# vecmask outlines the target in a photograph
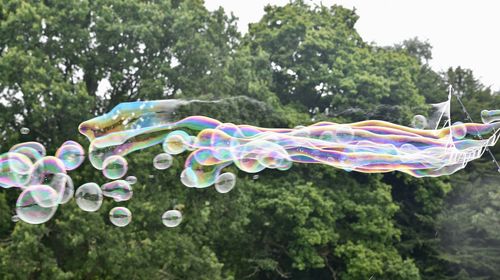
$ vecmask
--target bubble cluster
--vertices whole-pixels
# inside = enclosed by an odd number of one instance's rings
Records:
[[[162,223],[167,227],[177,227],[182,221],[182,214],[180,211],[176,210],[167,210],[162,216]]]
[[[69,202],[74,196],[78,207],[90,213],[99,210],[106,196],[118,202],[130,200],[133,194],[132,187],[138,180],[134,175],[121,180],[128,172],[127,154],[160,144],[164,152],[156,155],[153,160],[153,167],[158,170],[165,170],[172,166],[174,156],[188,152],[180,177],[181,183],[190,188],[202,188],[213,186],[218,193],[227,193],[235,187],[236,175],[227,171],[231,165],[252,175],[254,180],[258,179],[257,173],[266,169],[289,170],[294,163],[309,164],[322,164],[349,171],[369,173],[380,173],[398,171],[417,177],[433,177],[451,174],[465,167],[467,163],[480,157],[489,146],[493,146],[498,142],[500,127],[500,110],[481,111],[482,124],[456,122],[452,124],[449,114],[450,96],[448,101],[434,106],[437,111],[429,113],[430,119],[418,114],[412,119],[412,128],[382,121],[370,120],[347,124],[321,122],[306,126],[302,125],[294,128],[264,128],[250,125],[225,123],[203,116],[192,116],[175,121],[173,111],[177,106],[189,103],[188,101],[172,100],[122,103],[108,113],[82,123],[78,130],[89,139],[88,156],[90,163],[112,181],[99,186],[95,183],[85,183],[75,191],[72,178],[67,173],[83,165],[85,154],[83,147],[75,141],[66,141],[57,150],[54,156],[48,155],[44,146],[37,142],[26,142],[15,145],[7,152],[0,155],[0,188],[18,188],[22,191],[16,202],[16,214],[12,219],[34,224],[44,223],[52,217],[60,205]],[[133,215],[126,207],[114,207],[109,214],[110,222],[120,227],[130,223]],[[162,216],[162,223],[168,227],[178,226],[182,220],[181,208],[164,212]],[[447,118],[441,128],[442,117]]]
[[[123,207],[116,207],[112,209],[111,209],[109,213],[109,218],[112,224],[113,224],[118,227],[124,227],[128,225],[131,221],[132,219],[132,215],[131,211],[127,208]]]

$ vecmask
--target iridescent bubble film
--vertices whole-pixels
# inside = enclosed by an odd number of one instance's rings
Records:
[[[95,212],[101,207],[103,199],[103,195],[100,187],[96,183],[87,183],[81,186],[76,190],[75,195],[76,202],[79,207],[83,210],[89,212]]]
[[[328,165],[345,170],[369,173],[378,173],[398,171],[417,177],[432,177],[451,174],[465,167],[468,162],[481,157],[486,147],[496,145],[500,123],[496,122],[487,124],[467,123],[457,123],[436,129],[424,130],[429,125],[427,119],[420,115],[415,116],[412,128],[383,121],[371,120],[348,124],[341,124],[330,122],[321,122],[307,126],[299,126],[292,129],[277,129],[225,123],[203,116],[192,116],[176,121],[163,108],[173,108],[173,100],[160,101],[134,102],[119,105],[109,113],[80,124],[80,131],[89,138],[94,151],[100,151],[103,156],[124,156],[132,152],[161,143],[165,152],[173,155],[186,151],[190,152],[180,177],[182,183],[187,186],[201,188],[213,185],[223,169],[231,164],[248,173],[256,173],[266,169],[288,170],[295,163],[316,163]],[[186,131],[196,131],[196,135],[189,135]],[[439,121],[432,120],[432,125],[438,125]],[[150,108],[145,114],[144,108]]]
[[[19,196],[16,203],[16,211],[18,218],[27,223],[34,224],[41,224],[51,219],[57,209],[57,203],[54,203],[54,199],[57,199],[57,192],[49,186],[43,185],[36,185],[25,189]]]
[[[125,201],[129,200],[132,196],[133,195],[133,191],[131,186],[127,181],[123,180],[118,180],[110,182],[109,182],[101,186],[101,189],[104,196],[112,198],[117,202],[121,201]]]
[[[127,172],[128,168],[128,164],[125,158],[116,154],[105,159],[103,163],[103,174],[106,178],[111,179],[118,179],[124,176]]]
[[[61,160],[64,163],[66,170],[70,171],[78,168],[83,162],[85,158],[85,153],[81,145],[73,141],[67,141],[57,150],[55,156]]]
[[[180,211],[176,210],[167,210],[162,216],[162,220],[163,224],[167,227],[177,227],[182,221],[182,214]]]
[[[123,207],[116,207],[112,209],[111,209],[109,213],[109,218],[112,224],[116,225],[114,226],[122,227],[126,226],[130,223],[132,219],[132,215],[131,211],[127,208]]]

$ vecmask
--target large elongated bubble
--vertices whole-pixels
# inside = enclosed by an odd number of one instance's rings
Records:
[[[321,163],[345,170],[369,173],[377,173],[399,171],[418,177],[432,177],[451,174],[465,167],[468,162],[480,157],[488,146],[493,146],[498,140],[500,122],[493,122],[485,124],[467,123],[457,123],[450,125],[449,111],[450,95],[448,101],[434,106],[435,111],[429,123],[423,124],[426,117],[418,116],[414,119],[415,129],[382,121],[371,120],[348,124],[339,124],[331,122],[322,122],[307,126],[302,126],[291,129],[277,129],[225,123],[203,116],[192,116],[174,122],[170,109],[182,103],[170,100],[164,101],[132,102],[120,105],[107,114],[85,122],[80,125],[80,131],[91,140],[91,153],[99,150],[99,156],[91,157],[91,162],[97,168],[102,168],[102,162],[110,157],[123,156],[135,151],[162,143],[165,152],[176,155],[187,150],[191,152],[185,163],[185,168],[180,176],[183,184],[189,187],[207,187],[215,183],[223,168],[233,164],[245,172],[254,173],[267,169],[288,170],[294,163]],[[497,116],[488,111],[484,116]],[[445,117],[443,128],[437,129]],[[197,135],[188,135],[188,131],[195,131]],[[166,113],[162,108],[169,108]]]

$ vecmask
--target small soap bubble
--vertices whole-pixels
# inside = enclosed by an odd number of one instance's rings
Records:
[[[167,135],[163,144],[163,150],[167,153],[174,155],[179,154],[185,151],[187,147],[186,143],[188,142],[189,134],[188,136],[186,132],[175,131]]]
[[[190,168],[188,167],[183,170],[180,175],[181,183],[188,187],[196,187],[197,181],[196,173]]]
[[[14,215],[11,217],[11,221],[15,223],[17,223],[20,219],[18,215]]]
[[[167,227],[174,227],[178,226],[181,222],[182,220],[182,214],[180,211],[176,210],[167,210],[162,216],[162,220],[163,224]]]
[[[413,154],[419,152],[419,149],[413,145],[408,143],[406,143],[400,146],[400,151],[404,153],[411,154]]]
[[[25,189],[19,196],[16,202],[16,213],[18,218],[23,221],[30,224],[41,224],[51,219],[57,209],[57,205],[49,207],[42,207],[38,202],[41,198],[43,201],[43,197],[57,197],[57,193],[51,187],[43,185],[37,185]],[[45,195],[41,195],[40,193],[45,193]]]
[[[105,159],[103,163],[103,174],[106,178],[111,179],[118,179],[124,176],[127,172],[128,168],[128,164],[125,158],[116,154]]]
[[[334,141],[335,137],[334,133],[331,131],[325,131],[321,133],[319,137],[320,140],[330,142]]]
[[[227,172],[220,175],[216,178],[215,184],[215,188],[217,192],[222,193],[226,193],[230,191],[234,188],[236,181],[236,175],[230,172]]]
[[[159,170],[164,170],[169,168],[172,164],[173,160],[172,156],[168,153],[162,153],[155,156],[153,162],[154,167]]]
[[[20,133],[24,135],[26,135],[30,133],[30,129],[26,127],[24,127],[20,129]]]
[[[416,128],[417,129],[424,129],[427,127],[428,123],[426,117],[425,117],[422,115],[415,115],[412,120],[412,127]]]
[[[134,185],[137,181],[137,177],[133,176],[129,176],[125,179],[130,185]]]
[[[83,210],[88,212],[92,212],[96,211],[101,207],[103,199],[101,188],[95,183],[87,183],[77,188],[75,195],[76,202],[79,207]]]
[[[55,156],[61,160],[64,163],[66,170],[70,171],[75,169],[79,167],[83,162],[85,158],[85,153],[81,145],[73,141],[68,141],[60,147],[56,152]]]
[[[252,176],[252,179],[255,180],[259,179],[259,175],[256,174]]]
[[[132,188],[128,182],[124,180],[115,180],[117,181],[110,182],[103,185],[101,187],[102,192],[104,196],[112,198],[117,202],[121,201],[125,201],[129,200],[132,196],[133,192]]]
[[[460,122],[455,122],[451,127],[451,133],[454,139],[462,139],[466,136],[467,132],[467,129],[464,123]]]
[[[333,140],[339,143],[347,143],[351,142],[354,138],[354,130],[349,126],[338,126],[333,133]]]
[[[116,207],[112,209],[111,209],[109,213],[109,217],[111,222],[112,223],[116,226],[120,227],[124,227],[128,225],[131,222],[132,218],[132,214],[130,210],[124,207]]]

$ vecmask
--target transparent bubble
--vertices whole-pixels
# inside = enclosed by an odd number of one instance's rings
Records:
[[[188,142],[186,144],[186,149],[189,151],[194,151],[196,148],[197,142],[197,138],[198,137],[190,135],[192,136],[189,136]]]
[[[451,127],[451,133],[454,139],[462,139],[466,136],[467,132],[467,129],[464,123],[460,122],[455,122]]]
[[[60,204],[64,204],[68,202],[72,199],[74,192],[74,186],[73,181],[69,175],[62,173],[58,173],[53,175],[53,177],[48,184],[50,186],[57,192],[59,197],[58,199],[58,203]]]
[[[227,173],[220,174],[216,179],[215,184],[215,188],[217,192],[222,193],[226,193],[230,191],[234,188],[236,181],[236,175],[230,172],[225,172]]]
[[[137,177],[133,176],[127,176],[125,180],[131,185],[135,184],[137,181]]]
[[[95,183],[87,183],[77,188],[75,195],[76,202],[79,207],[83,210],[88,212],[92,212],[96,211],[101,207],[103,199],[101,188]]]
[[[295,127],[294,128],[294,132],[293,130],[292,135],[296,137],[307,138],[310,136],[310,132],[308,131],[307,127],[300,125]]]
[[[167,137],[163,145],[164,149],[164,151],[170,154],[176,155],[182,153],[186,148],[182,137],[178,135],[173,135],[168,137]]]
[[[325,131],[320,134],[319,139],[325,141],[330,142],[334,141],[335,137],[335,134],[331,131]]]
[[[111,209],[109,213],[109,217],[112,224],[113,223],[115,226],[122,227],[126,226],[131,222],[132,218],[132,214],[130,210],[124,207],[116,207],[112,209]]]
[[[133,195],[133,191],[131,186],[127,181],[123,180],[115,180],[117,181],[110,182],[103,185],[101,187],[102,192],[104,196],[112,198],[117,202],[122,201],[126,201],[130,199]]]
[[[424,129],[428,126],[428,122],[426,118],[422,115],[415,115],[412,120],[412,127],[416,128],[417,129]]]
[[[30,133],[30,129],[26,127],[24,127],[20,129],[20,133],[24,135],[26,135]]]
[[[252,176],[252,179],[255,180],[259,179],[259,175],[256,174]]]
[[[64,163],[56,157],[50,156],[46,156],[37,161],[33,166],[32,171],[30,175],[30,185],[46,184],[50,184],[50,183],[53,178],[55,174],[62,173],[66,174],[66,171]]]
[[[30,159],[33,164],[42,158],[42,155],[39,154],[38,151],[31,147],[25,146],[24,147],[20,147],[16,149],[11,151],[12,152],[18,153],[22,154],[26,156]]]
[[[163,170],[167,169],[171,166],[173,161],[173,157],[168,153],[163,153],[156,155],[153,160],[153,164],[155,168],[159,170]]]
[[[11,147],[9,151],[15,151],[20,148],[23,147],[28,147],[32,148],[42,157],[46,155],[46,151],[45,147],[41,144],[37,142],[24,142],[15,145]]]
[[[53,199],[57,199],[57,193],[50,186],[42,185],[36,185],[25,189],[19,196],[16,202],[16,211],[18,218],[27,223],[34,224],[41,224],[51,219],[57,209],[57,205],[49,207],[44,207],[39,204],[39,200],[47,204],[52,204]]]
[[[116,154],[105,159],[103,163],[103,174],[106,178],[111,179],[118,179],[122,177],[127,173],[128,169],[128,164],[125,158]]]
[[[485,110],[481,111],[481,116],[482,122],[486,124],[498,121],[500,120],[500,110]]]
[[[0,187],[6,188],[15,187],[22,187],[29,182],[29,178],[33,165],[30,159],[26,156],[22,154],[13,152],[8,152],[0,155]]]
[[[16,223],[20,220],[18,215],[14,215],[11,217],[11,221],[15,223]]]
[[[181,181],[185,186],[190,187],[196,187],[197,183],[197,179],[196,174],[193,170],[194,169],[187,167],[189,168],[185,168],[181,173],[180,177]]]
[[[339,143],[347,143],[351,142],[354,138],[354,130],[349,126],[340,126],[336,128],[333,133],[333,140]]]
[[[75,143],[77,144],[63,144],[56,152],[55,156],[61,160],[64,163],[66,170],[73,170],[79,167],[83,162],[85,158],[85,153],[81,145],[75,142],[72,141],[68,143]]]
[[[182,220],[182,214],[180,211],[176,210],[167,210],[162,216],[162,220],[163,224],[167,227],[174,227],[178,226],[181,222]]]
[[[419,151],[419,149],[413,145],[408,143],[406,143],[400,146],[400,151],[404,153],[411,154],[418,153]]]

